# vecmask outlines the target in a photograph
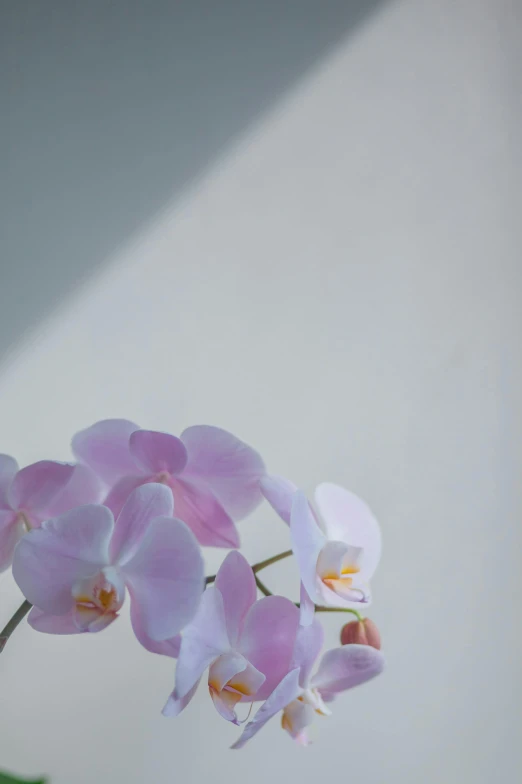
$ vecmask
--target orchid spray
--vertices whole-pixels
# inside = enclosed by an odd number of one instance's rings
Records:
[[[163,709],[164,716],[179,716],[189,703],[205,675],[212,704],[223,719],[244,728],[232,748],[241,748],[277,713],[283,728],[300,746],[309,744],[307,730],[316,715],[329,715],[334,696],[379,675],[384,664],[377,627],[362,614],[372,601],[370,582],[380,560],[381,530],[369,507],[354,494],[332,483],[323,483],[315,490],[314,505],[290,480],[268,474],[260,454],[224,429],[208,426],[191,426],[178,436],[144,429],[125,419],[99,421],[72,437],[74,464],[42,461],[20,469],[12,457],[0,454],[0,571],[12,567],[13,576],[26,599],[0,633],[0,653],[23,618],[38,632],[63,635],[100,632],[116,621],[128,593],[132,628],[137,639],[148,651],[176,659],[175,683]],[[252,512],[265,498],[288,526],[290,549],[250,566],[241,553],[237,522]],[[266,567],[293,555],[300,573],[300,602],[273,594],[259,575]],[[356,618],[341,629],[341,646],[322,653],[324,633],[318,615],[323,612],[350,613]],[[206,576],[201,546],[230,549],[216,575]],[[253,718],[239,719],[238,707],[261,702]]]

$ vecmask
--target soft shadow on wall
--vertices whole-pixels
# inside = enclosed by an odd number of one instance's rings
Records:
[[[4,174],[0,210],[4,241],[0,293],[0,359],[23,333],[36,327],[63,297],[198,175],[231,141],[336,44],[387,0],[194,0],[183,3],[170,0],[152,0],[146,4],[125,0],[84,2],[56,0],[40,4],[6,0],[0,12],[0,48],[3,60],[0,81],[7,137],[3,146],[9,151],[7,170]]]

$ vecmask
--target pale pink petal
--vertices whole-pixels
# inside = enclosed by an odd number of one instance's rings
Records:
[[[221,691],[232,677],[245,670],[248,663],[245,657],[235,651],[230,650],[218,657],[211,665],[209,669],[209,676],[208,678],[209,686],[217,691]]]
[[[124,419],[109,419],[97,422],[88,428],[75,434],[72,440],[72,449],[77,459],[92,468],[95,472],[107,485],[111,486],[122,477],[143,473],[130,453],[129,441],[131,434],[139,429],[138,425]]]
[[[137,488],[149,482],[150,478],[143,475],[137,476],[127,476],[117,481],[113,488],[109,492],[103,502],[112,512],[115,518],[118,518],[126,502],[133,491]]]
[[[175,691],[170,695],[162,711],[162,715],[166,717],[176,717],[185,709],[192,699],[196,692],[200,681],[200,677],[197,680],[188,692],[183,697],[178,698]]]
[[[44,512],[46,518],[58,516],[75,507],[93,503],[100,503],[102,499],[103,487],[101,481],[89,467],[80,464],[76,464],[69,480],[60,492],[52,498],[49,504],[45,507]]]
[[[167,517],[158,517],[152,521],[137,551],[132,558],[119,568],[131,595],[131,602],[135,605],[145,634],[156,641],[167,640],[179,633],[183,627],[193,619],[199,605],[204,585],[204,564],[199,546],[193,534],[182,521]]]
[[[235,708],[240,701],[252,701],[255,697],[265,680],[265,676],[261,673],[241,656],[231,651],[219,657],[211,666],[209,672],[209,690],[215,706],[222,717],[234,723],[239,724]]]
[[[134,458],[144,472],[152,474],[163,472],[170,474],[177,474],[184,470],[187,460],[187,451],[183,442],[175,436],[162,432],[142,430],[137,430],[130,436],[130,450]]]
[[[290,524],[290,519],[293,500],[294,496],[298,489],[292,482],[280,476],[272,475],[266,475],[261,480],[261,490],[265,498],[285,523]]]
[[[7,498],[8,489],[18,470],[18,465],[15,459],[7,455],[0,454],[0,509],[5,509],[10,508]]]
[[[170,483],[174,496],[176,515],[186,523],[191,529],[200,543],[205,546],[232,548],[239,547],[240,541],[235,525],[216,498],[210,492],[187,481],[175,478]]]
[[[105,506],[89,505],[74,509],[57,518],[46,521],[41,528],[32,530],[25,535],[16,548],[13,563],[13,576],[28,601],[50,614],[60,615],[66,613],[73,605],[72,587],[80,580],[89,577],[109,563],[108,547],[114,523],[112,514]]]
[[[134,603],[131,603],[131,622],[135,636],[143,647],[150,652],[176,659],[179,655],[181,643],[181,635],[179,634],[169,639],[161,641],[152,640],[144,631],[138,606]]]
[[[242,554],[236,551],[232,551],[225,558],[216,576],[215,585],[222,595],[223,599],[228,634],[231,646],[235,648],[246,613],[256,600],[256,587],[254,575],[251,567]]]
[[[361,574],[369,581],[379,562],[381,554],[381,534],[379,525],[373,514],[367,505],[354,494],[343,488],[331,483],[323,483],[316,488],[315,499],[327,531],[328,538],[343,541],[356,547],[362,548],[360,563]]]
[[[299,611],[291,601],[281,596],[270,596],[258,600],[247,613],[237,649],[249,660],[254,667],[266,676],[266,680],[255,699],[265,699],[288,671],[292,659],[299,622]]]
[[[331,695],[354,687],[368,681],[382,672],[384,665],[384,657],[381,652],[370,646],[354,644],[350,644],[326,652],[322,658],[317,671],[311,681],[312,687]]]
[[[172,697],[175,703],[185,697],[199,680],[205,670],[218,657],[229,650],[230,646],[227,634],[223,602],[220,592],[215,587],[209,587],[203,594],[196,616],[190,625],[184,629],[176,671],[176,685]]]
[[[316,570],[318,557],[327,539],[318,526],[306,497],[302,491],[298,491],[294,497],[292,508],[290,530],[293,551],[299,567],[302,582],[311,599],[316,603],[320,603],[318,592],[318,580]]]
[[[74,620],[74,612],[73,610],[63,615],[52,615],[45,612],[34,606],[28,616],[28,623],[34,629],[43,633],[65,635],[82,633],[82,631],[76,624]]]
[[[62,492],[70,480],[74,472],[74,465],[50,461],[40,461],[19,470],[12,482],[8,492],[8,499],[13,509],[21,509],[35,515],[39,522],[47,517],[46,511],[51,505],[55,497]]]
[[[259,695],[261,687],[266,680],[266,676],[258,670],[248,661],[246,668],[230,678],[227,688],[232,689],[240,695],[244,701],[251,701],[254,699],[260,699]]]
[[[188,454],[188,461],[185,471],[186,477],[196,481],[202,481],[207,484],[229,515],[234,519],[241,519],[252,511],[262,500],[259,484],[259,480],[265,474],[265,467],[261,456],[252,448],[228,432],[219,428],[205,425],[189,427],[181,434],[181,438],[187,448]]]
[[[172,517],[174,505],[171,489],[159,483],[146,483],[133,490],[127,500],[115,523],[114,533],[111,541],[110,552],[112,564],[117,562],[123,565],[133,557],[145,535],[152,520],[158,517]]]
[[[297,633],[293,655],[290,669],[300,668],[300,684],[303,688],[307,688],[312,668],[321,650],[324,640],[324,629],[318,618],[315,618],[312,624],[307,626],[300,626]]]
[[[300,584],[300,624],[304,626],[308,626],[313,622],[315,613],[315,605],[312,599],[311,599],[302,582]]]
[[[4,571],[11,565],[15,548],[18,542],[26,532],[26,528],[22,520],[18,518],[17,513],[10,510],[4,510],[0,509],[0,572]]]
[[[239,739],[233,744],[232,749],[240,749],[275,715],[294,700],[299,694],[301,690],[299,683],[299,669],[294,669],[283,678],[257,712],[253,720],[247,723]]]

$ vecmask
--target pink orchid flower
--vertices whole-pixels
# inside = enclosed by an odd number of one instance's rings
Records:
[[[234,522],[250,513],[262,500],[258,479],[266,472],[263,461],[257,452],[226,431],[211,426],[194,426],[183,431],[180,438],[161,432],[142,430],[134,423],[121,419],[101,421],[75,435],[72,442],[73,450],[78,460],[91,467],[105,482],[109,491],[104,503],[117,515],[131,491],[138,486],[148,482],[160,482],[170,487],[175,499],[177,516],[189,526],[202,545],[232,548],[239,547],[239,538]]]
[[[13,563],[13,575],[25,596],[34,606],[29,617],[30,624],[37,630],[57,634],[97,632],[105,628],[117,618],[128,588],[131,600],[131,621],[136,637],[145,647],[153,649],[176,635],[194,617],[202,595],[204,580],[204,566],[199,546],[193,534],[182,521],[172,518],[173,501],[171,492],[162,484],[149,484],[134,490],[116,520],[108,508],[101,505],[81,506],[42,524],[41,528],[30,531],[17,545]]]
[[[177,716],[191,700],[205,670],[209,668],[208,684],[211,697],[220,715],[235,724],[239,724],[235,708],[239,702],[266,699],[288,670],[293,653],[298,626],[299,611],[288,599],[278,596],[269,596],[256,601],[256,585],[251,567],[239,552],[231,552],[227,556],[217,574],[214,587],[207,588],[193,622],[184,629],[177,666],[175,688],[163,711],[164,716]]]
[[[100,500],[102,488],[96,476],[87,467],[51,461],[40,461],[19,470],[17,462],[11,456],[0,454],[0,572],[8,568],[11,564],[16,544],[29,530],[39,527],[44,520],[62,513],[76,506]]]
[[[309,624],[313,617],[313,604],[351,608],[369,604],[371,600],[369,582],[379,562],[381,553],[381,536],[379,524],[366,504],[354,494],[334,484],[324,483],[318,486],[315,493],[315,500],[320,516],[315,513],[304,494],[288,481],[279,477],[267,476],[261,480],[262,493],[285,522],[289,523],[293,550],[299,567],[302,584],[302,623]]]
[[[309,745],[307,730],[317,715],[325,716],[332,714],[326,703],[332,702],[336,695],[368,681],[382,672],[384,665],[384,658],[380,651],[368,646],[354,644],[330,650],[324,654],[314,675],[311,672],[323,644],[323,630],[318,620],[314,619],[313,624],[299,628],[290,672],[281,681],[258,711],[253,720],[249,722],[232,748],[240,749],[275,715],[282,711],[282,727],[301,745]]]

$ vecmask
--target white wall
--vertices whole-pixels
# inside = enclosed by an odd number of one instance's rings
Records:
[[[104,416],[128,416],[146,427],[177,431],[189,423],[208,422],[227,427],[260,449],[272,470],[289,475],[308,491],[325,478],[344,484],[367,498],[383,523],[385,556],[374,584],[375,602],[371,614],[382,630],[389,670],[380,679],[340,699],[331,718],[317,721],[317,742],[305,752],[293,746],[275,721],[242,753],[226,750],[238,733],[217,717],[203,688],[181,719],[167,721],[158,714],[173,682],[173,664],[140,650],[124,618],[98,637],[70,639],[46,637],[23,627],[12,639],[1,658],[0,764],[27,773],[50,772],[53,784],[187,780],[228,782],[315,781],[326,776],[374,784],[485,784],[493,778],[515,781],[521,769],[520,597],[521,497],[520,249],[522,245],[520,155],[520,6],[497,0],[407,0],[386,5],[293,90],[176,204],[165,211],[22,345],[0,376],[0,447],[26,462],[46,456],[66,457],[70,433]],[[266,507],[240,526],[248,558],[260,558],[287,546],[287,530]],[[8,576],[1,581],[1,612],[7,616],[20,599]],[[273,569],[274,586],[295,593],[295,572]],[[342,620],[327,617],[328,643],[334,645]],[[220,559],[211,554],[209,572]]]

